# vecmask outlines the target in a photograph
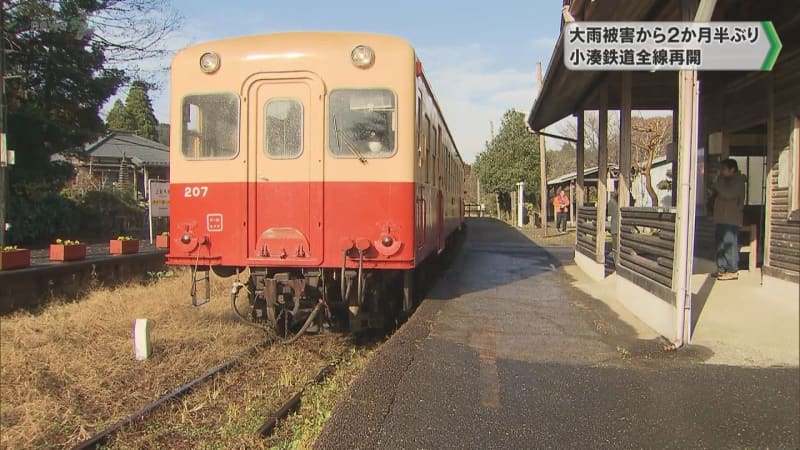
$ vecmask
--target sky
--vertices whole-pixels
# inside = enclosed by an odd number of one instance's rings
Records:
[[[165,45],[173,51],[200,42],[245,35],[287,31],[361,31],[395,35],[406,39],[415,47],[463,159],[471,164],[490,138],[491,121],[497,131],[504,112],[513,108],[529,114],[537,93],[536,63],[541,62],[545,72],[559,33],[561,4],[559,0],[499,1],[434,1],[406,0],[391,3],[372,0],[327,0],[281,1],[231,0],[224,2],[205,0],[173,0],[172,5],[184,18],[182,26]],[[168,79],[162,75],[162,89],[151,93],[155,113],[159,122],[169,122]],[[170,58],[149,63],[167,67]]]

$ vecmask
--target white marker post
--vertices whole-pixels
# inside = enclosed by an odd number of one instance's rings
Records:
[[[524,190],[525,182],[519,182],[515,184],[518,186],[518,227],[522,228],[524,224],[525,207],[524,206]]]
[[[134,352],[136,360],[145,360],[151,356],[152,350],[150,338],[151,322],[149,319],[136,319],[134,326]]]

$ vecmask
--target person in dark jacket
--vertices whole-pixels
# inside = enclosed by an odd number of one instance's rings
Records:
[[[745,199],[745,187],[746,179],[744,175],[739,172],[737,162],[729,158],[721,161],[720,176],[710,189],[713,200],[713,217],[715,225],[715,237],[717,248],[716,258],[717,262],[717,280],[733,280],[738,279],[739,249],[738,240],[739,231],[743,223],[743,211]]]

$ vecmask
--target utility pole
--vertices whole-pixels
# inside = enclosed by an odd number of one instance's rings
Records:
[[[6,64],[5,58],[6,52],[5,25],[5,2],[0,2],[0,249],[4,246],[6,241],[5,236],[6,228],[8,189],[8,169],[9,157],[6,138],[6,91],[5,86]]]
[[[547,189],[546,166],[546,148],[545,137],[540,133],[538,137],[539,142],[540,158],[540,197],[542,224],[543,233],[546,238],[547,235]],[[537,62],[537,75],[539,86],[539,95],[541,95],[543,90],[542,69],[541,62]]]

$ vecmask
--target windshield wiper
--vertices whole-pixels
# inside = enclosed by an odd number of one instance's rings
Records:
[[[362,164],[366,164],[367,162],[366,158],[350,143],[347,137],[343,131],[339,129],[337,124],[335,115],[333,115],[333,125],[335,133],[336,133],[337,145],[339,151],[341,154],[341,141],[343,137],[345,143],[347,147],[359,160]]]

